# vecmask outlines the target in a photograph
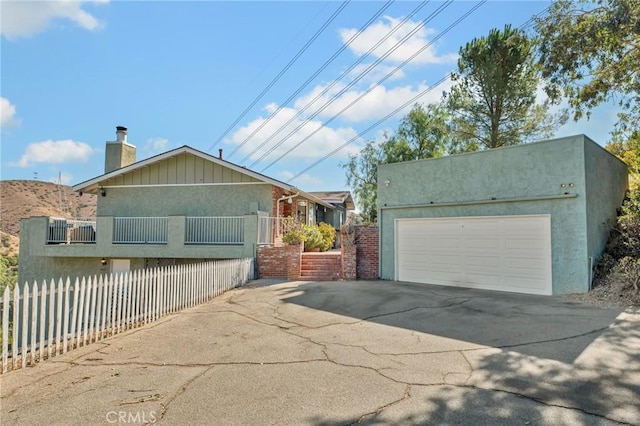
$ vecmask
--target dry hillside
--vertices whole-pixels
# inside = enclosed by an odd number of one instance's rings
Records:
[[[71,187],[48,182],[28,180],[2,180],[0,184],[0,232],[19,237],[20,219],[38,216],[51,216],[71,218],[91,218],[96,216],[96,195],[86,194],[80,195],[73,191]],[[15,243],[18,240],[12,239]]]

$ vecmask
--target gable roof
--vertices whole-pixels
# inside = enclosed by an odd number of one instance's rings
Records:
[[[309,193],[329,203],[336,204],[340,204],[345,203],[348,210],[355,210],[355,204],[351,195],[350,191],[329,191],[321,192],[315,191]]]
[[[333,208],[333,206],[327,202],[312,194],[303,191],[294,186],[249,169],[219,158],[188,146],[184,146],[159,154],[110,172],[106,173],[73,186],[74,191],[91,193],[93,191],[97,191],[103,182],[116,177],[148,166],[152,164],[160,162],[169,158],[184,154],[190,154],[246,175],[265,183],[270,184],[291,192],[299,192],[300,195],[326,207]]]

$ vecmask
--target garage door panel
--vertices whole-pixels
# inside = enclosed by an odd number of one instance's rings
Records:
[[[484,253],[479,255],[467,254],[465,257],[464,262],[464,266],[470,266],[477,270],[482,270],[486,268],[491,269],[495,268],[500,267],[501,263],[501,256],[491,255]],[[458,257],[458,265],[460,265],[461,261],[460,257]]]
[[[476,237],[472,237],[465,240],[465,244],[468,249],[500,249],[500,240],[497,238],[484,238],[486,239]]]
[[[551,294],[551,260],[550,217],[546,215],[532,216],[464,217],[441,219],[399,219],[396,223],[396,262],[397,278],[406,281],[520,292],[535,294]]]
[[[545,240],[538,238],[522,238],[518,239],[512,238],[506,238],[505,241],[505,249],[510,250],[525,250],[533,252],[538,252],[545,248],[546,244]]]

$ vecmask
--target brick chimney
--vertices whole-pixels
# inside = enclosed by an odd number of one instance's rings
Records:
[[[116,126],[116,141],[107,141],[105,153],[105,174],[127,166],[136,162],[136,147],[127,142],[127,128],[123,126]]]

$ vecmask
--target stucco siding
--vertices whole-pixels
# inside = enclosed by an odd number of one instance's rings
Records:
[[[447,157],[380,166],[378,170],[378,196],[381,257],[380,271],[382,279],[396,279],[394,220],[402,218],[457,217],[549,214],[551,218],[552,268],[553,294],[588,291],[589,285],[589,269],[587,232],[585,164],[583,135],[524,145]]]
[[[586,137],[584,141],[585,157],[587,234],[588,238],[588,256],[593,258],[594,262],[598,259],[606,244],[610,231],[615,224],[617,215],[616,211],[621,205],[628,187],[628,169],[626,164],[597,144]]]
[[[252,213],[250,204],[258,202],[258,210],[271,212],[271,185],[257,183],[255,184],[229,185],[200,185],[157,187],[119,187],[106,188],[106,197],[98,196],[97,211],[98,216],[149,217],[159,217],[175,215],[196,216],[239,216]]]

